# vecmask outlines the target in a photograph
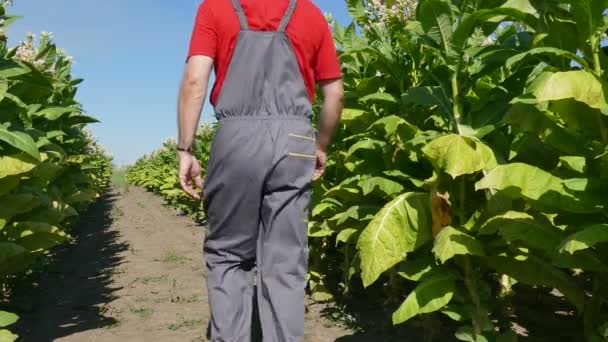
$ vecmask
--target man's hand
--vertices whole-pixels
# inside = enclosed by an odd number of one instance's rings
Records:
[[[313,179],[313,181],[317,181],[324,174],[326,166],[327,160],[327,152],[321,148],[317,148],[316,153],[316,165],[314,174]]]
[[[202,189],[201,167],[199,163],[193,155],[189,153],[185,152],[179,152],[179,178],[182,189],[193,198],[199,200],[201,197],[199,193],[195,190],[195,185],[198,189]]]

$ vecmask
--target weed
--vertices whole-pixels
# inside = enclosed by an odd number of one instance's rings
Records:
[[[182,263],[186,258],[182,256],[179,256],[175,251],[171,249],[166,252],[163,257],[162,262],[167,263],[175,264],[180,263]]]
[[[166,327],[170,330],[175,331],[179,330],[183,328],[188,329],[193,329],[199,326],[203,323],[203,321],[199,319],[195,320],[188,320],[183,317],[180,317],[178,321],[170,324]]]
[[[155,311],[151,308],[143,307],[137,307],[130,305],[129,306],[129,311],[134,314],[138,316],[142,319],[147,319],[151,317]]]

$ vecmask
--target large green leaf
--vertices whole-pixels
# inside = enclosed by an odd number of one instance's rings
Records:
[[[48,249],[67,241],[68,235],[60,229],[49,224],[41,222],[20,222],[13,225],[13,229],[18,232],[19,237],[15,242],[32,252]]]
[[[32,138],[32,137],[25,133],[16,131],[10,131],[2,125],[0,125],[0,141],[3,141],[16,148],[28,154],[34,158],[40,161],[40,155],[36,143]]]
[[[371,150],[372,151],[382,149],[385,145],[386,147],[386,143],[382,141],[370,139],[366,139],[368,140],[363,140],[358,142],[351,146],[351,147],[348,151],[345,156],[345,158],[349,158],[350,157],[355,153],[359,151],[366,150]]]
[[[455,288],[455,283],[453,277],[447,272],[442,274],[436,274],[420,283],[408,296],[401,306],[393,314],[393,324],[397,324],[402,323],[417,315],[436,311],[442,308],[448,304],[454,296]]]
[[[373,101],[380,102],[386,102],[396,104],[398,103],[398,101],[392,94],[378,92],[373,94],[367,95],[359,99],[359,101],[364,103],[367,102]]]
[[[351,220],[353,225],[362,221],[364,222],[372,220],[380,208],[374,205],[367,205],[363,204],[349,207],[345,212],[337,214],[326,221],[334,223],[339,226]]]
[[[436,262],[430,254],[426,254],[422,257],[412,260],[408,260],[400,265],[398,269],[398,274],[404,278],[409,280],[418,282],[424,277],[430,275],[431,272],[436,273],[448,273],[444,266],[436,266]]]
[[[585,103],[590,107],[602,110],[604,114],[608,115],[608,105],[606,101],[607,88],[605,83],[597,78],[591,73],[583,71],[569,71],[565,72],[544,72],[537,77],[530,85],[528,91],[534,95],[539,102],[555,101],[565,99],[573,99]]]
[[[417,127],[409,123],[404,119],[394,115],[390,115],[382,118],[373,123],[369,128],[370,131],[380,131],[386,139],[393,137],[397,134],[403,139],[411,139],[418,131]]]
[[[0,179],[5,177],[23,174],[30,171],[35,168],[39,161],[27,155],[23,154],[18,154],[16,155],[4,156],[0,157]]]
[[[603,23],[603,13],[608,7],[608,1],[604,0],[577,0],[571,2],[572,12],[577,23],[577,30],[579,30],[581,35],[582,41],[587,41],[594,35],[598,27],[600,27]]]
[[[345,108],[342,113],[341,118],[341,122],[346,123],[348,123],[359,119],[368,115],[369,115],[369,113],[363,110],[357,109],[353,109]]]
[[[402,97],[402,102],[405,104],[413,104],[423,106],[439,106],[446,115],[451,115],[452,109],[449,99],[442,87],[438,86],[431,87],[415,87],[409,88],[407,92]]]
[[[60,118],[66,114],[71,113],[78,112],[79,110],[78,108],[70,107],[49,107],[51,108],[46,108],[35,113],[34,112],[34,116],[44,117],[45,118],[52,121],[56,120]]]
[[[350,16],[354,19],[358,21],[360,21],[366,18],[366,9],[365,4],[363,0],[347,0],[348,9]]]
[[[531,56],[538,56],[547,55],[561,57],[576,62],[583,67],[588,71],[591,71],[591,69],[586,61],[582,58],[572,52],[552,47],[537,47],[539,48],[534,48],[522,53],[513,56],[509,58],[506,62],[506,67],[511,67],[515,64]]]
[[[18,176],[12,176],[8,177],[0,178],[0,196],[2,196],[8,193],[14,189],[18,186],[20,181],[20,177]]]
[[[471,37],[476,27],[491,20],[493,21],[506,19],[523,23],[532,27],[537,27],[537,12],[529,12],[529,7],[525,6],[514,6],[510,8],[506,7],[479,10],[470,15],[463,17],[453,35],[452,42],[452,48],[453,54],[452,58],[459,58],[467,43]],[[518,1],[513,1],[513,3],[520,2]]]
[[[608,224],[599,224],[586,227],[568,237],[565,241],[563,241],[560,248],[560,252],[566,252],[573,254],[578,251],[587,249],[592,247],[599,243],[608,242]]]
[[[18,321],[19,317],[16,314],[4,311],[0,311],[0,327],[6,327],[13,324]]]
[[[502,165],[490,171],[483,179],[476,183],[475,187],[477,190],[484,189],[491,189],[500,190],[508,196],[515,199],[522,198],[527,199],[537,206],[549,211],[557,209],[578,213],[586,213],[599,211],[602,207],[601,200],[595,198],[587,192],[583,191],[575,191],[568,185],[571,180],[563,180],[539,168],[527,164],[519,163],[511,163],[513,164]]]
[[[29,215],[27,219],[31,221],[40,222],[46,222],[52,225],[58,225],[63,222],[63,220],[69,217],[78,215],[75,209],[67,204],[57,201],[53,201],[49,207],[41,208],[34,211]]]
[[[355,243],[359,236],[360,231],[356,229],[349,228],[341,231],[336,237],[336,247],[340,241],[341,242],[347,244],[351,244]]]
[[[486,145],[471,138],[465,137],[455,134],[450,134],[435,139],[425,146],[422,151],[432,163],[436,169],[443,171],[455,178],[462,175],[475,173],[482,170],[488,170],[496,167],[497,163],[493,151]]]
[[[101,122],[97,119],[93,117],[85,115],[80,114],[77,112],[73,112],[70,116],[66,123],[71,126],[89,124],[94,123],[98,123]]]
[[[594,149],[585,138],[572,129],[563,126],[558,123],[558,119],[551,113],[547,111],[541,111],[537,107],[530,104],[521,103],[520,101],[528,101],[521,99],[515,99],[513,105],[504,118],[504,122],[517,128],[522,132],[527,132],[536,136],[546,144],[565,154],[573,155],[592,156],[596,154]],[[585,116],[585,112],[576,114],[581,116]]]
[[[525,213],[513,211],[510,211],[504,214],[492,217],[482,225],[479,231],[480,235],[492,234],[498,231],[501,236],[508,242],[518,241],[529,247],[546,251],[551,251],[556,247],[560,240],[560,235],[554,230],[544,225],[537,221],[531,216]]]
[[[4,227],[8,222],[12,218],[17,215],[30,212],[33,209],[41,205],[42,203],[40,199],[34,195],[30,194],[15,194],[13,195],[7,195],[0,198],[0,229]]]
[[[452,50],[451,41],[453,30],[454,19],[451,7],[449,2],[444,0],[427,0],[420,3],[417,9],[417,19],[421,22],[423,29],[427,36],[433,40],[442,51],[446,57],[453,54]]]
[[[360,252],[363,283],[366,287],[376,281],[381,274],[405,258],[406,254],[413,251],[427,242],[431,240],[431,232],[432,220],[429,203],[429,195],[425,193],[407,193],[398,197],[386,205],[376,216],[359,237],[357,247]]]
[[[516,260],[509,257],[499,256],[495,256],[486,258],[489,265],[495,269],[500,273],[504,273],[522,283],[533,286],[545,286],[551,288],[557,288],[580,310],[584,308],[585,298],[584,292],[579,288],[574,279],[562,271],[535,257],[531,256],[524,260]]]
[[[4,329],[1,329],[0,332],[0,342],[14,342],[19,336],[12,333],[8,330]]]
[[[21,65],[15,62],[8,59],[3,58],[0,61],[0,77],[5,79],[12,78],[20,76],[29,72],[29,70],[25,68]]]
[[[31,255],[28,250],[17,244],[10,242],[0,242],[0,275],[4,275],[17,273],[27,269],[33,259]]]
[[[438,259],[443,263],[457,255],[471,255],[482,256],[486,254],[481,243],[473,237],[454,228],[448,226],[441,231],[436,237],[433,249],[433,252]]]
[[[386,178],[382,177],[370,177],[360,182],[359,185],[362,189],[363,195],[367,195],[371,193],[376,192],[380,194],[385,197],[391,196],[403,192],[405,188],[400,184],[396,182]]]
[[[69,195],[70,196],[65,197],[65,201],[70,204],[89,202],[93,200],[97,197],[97,192],[91,189],[81,189],[74,193]]]
[[[412,183],[415,187],[423,187],[425,184],[425,182],[412,176],[406,174],[398,170],[391,170],[387,171],[384,171],[383,174],[389,177],[392,177],[398,180]]]

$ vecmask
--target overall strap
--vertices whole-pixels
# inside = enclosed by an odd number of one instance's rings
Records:
[[[290,0],[288,7],[282,20],[279,26],[277,31],[280,32],[284,32],[288,25],[290,21],[297,4],[297,0]]]
[[[232,0],[233,5],[240,22],[241,28],[243,30],[248,30],[249,26],[248,23],[247,18],[240,3],[240,0]]]

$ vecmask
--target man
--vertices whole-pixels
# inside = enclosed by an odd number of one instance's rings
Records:
[[[190,152],[206,93],[211,69],[215,67],[216,81],[211,94],[211,101],[220,124],[213,142],[203,193],[209,225],[204,248],[208,268],[207,283],[211,315],[210,332],[212,341],[240,342],[250,341],[253,305],[258,305],[264,342],[301,341],[304,334],[304,302],[308,256],[306,212],[309,205],[312,180],[321,177],[325,169],[327,149],[341,114],[343,90],[340,69],[330,29],[319,9],[309,0],[206,0],[199,8],[179,98],[179,175],[183,189],[193,197],[200,198],[194,188],[202,186],[200,166]],[[314,89],[317,83],[321,85],[324,101],[317,135],[310,124]],[[253,300],[255,283],[257,290],[257,304]]]

